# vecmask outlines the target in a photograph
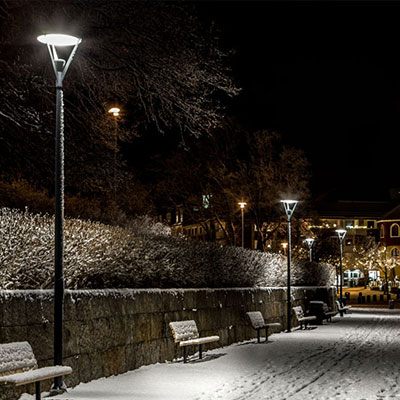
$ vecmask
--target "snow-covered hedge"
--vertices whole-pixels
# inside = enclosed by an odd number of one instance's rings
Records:
[[[65,219],[65,247],[64,270],[66,288],[74,289],[81,288],[164,287],[219,287],[286,286],[286,259],[279,255],[247,250],[237,247],[220,246],[215,244],[172,237],[168,228],[160,224],[155,224],[148,218],[144,217],[136,221],[126,228],[75,219]],[[6,289],[48,288],[53,286],[53,275],[54,221],[53,217],[3,208],[0,211],[0,288]],[[303,285],[320,286],[332,284],[333,270],[327,265],[306,262],[294,261],[292,271],[292,285]]]

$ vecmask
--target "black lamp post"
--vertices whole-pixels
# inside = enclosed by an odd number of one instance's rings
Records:
[[[241,213],[242,229],[242,238],[241,242],[242,244],[242,248],[244,248],[244,209],[247,204],[246,202],[239,202],[238,205],[239,205],[241,209]]]
[[[68,35],[56,34],[48,34],[37,37],[38,41],[47,45],[51,59],[56,79],[56,122],[55,169],[55,253],[54,266],[55,270],[54,291],[54,365],[62,365],[63,345],[63,319],[64,285],[63,269],[64,237],[64,121],[63,98],[63,80],[79,44],[81,39]],[[56,377],[51,391],[52,395],[66,390],[61,377]],[[59,58],[56,49],[58,47],[67,47],[65,46],[73,47],[67,61]]]
[[[291,332],[291,293],[290,278],[291,256],[291,217],[293,214],[295,209],[298,202],[297,200],[281,200],[284,206],[285,212],[287,216],[288,228],[288,234],[287,257],[287,332]]]
[[[347,231],[344,229],[340,229],[336,230],[336,232],[338,235],[340,246],[340,272],[339,270],[340,276],[340,298],[339,300],[341,305],[343,306],[343,298],[342,294],[343,286],[343,273],[342,268],[343,248],[343,240],[346,235]],[[342,313],[341,316],[343,316]]]

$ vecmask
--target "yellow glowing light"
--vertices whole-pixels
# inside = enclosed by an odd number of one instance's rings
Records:
[[[246,202],[238,202],[238,204],[240,207],[240,208],[244,209],[247,204]]]
[[[113,114],[115,116],[119,116],[120,110],[118,107],[113,107],[109,109],[108,112]]]

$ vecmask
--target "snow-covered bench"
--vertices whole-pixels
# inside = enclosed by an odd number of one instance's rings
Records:
[[[301,306],[294,306],[293,309],[297,318],[297,319],[300,324],[300,329],[303,329],[303,323],[304,325],[304,329],[307,329],[307,325],[312,321],[316,321],[317,317],[313,315],[307,316],[305,316],[303,309]]]
[[[350,310],[353,307],[349,306],[341,306],[340,302],[337,300],[336,299],[337,308],[340,314],[340,316],[344,317],[343,316],[343,314]]]
[[[269,340],[268,339],[268,329],[274,327],[281,327],[281,323],[265,323],[264,319],[261,312],[259,311],[253,311],[245,313],[248,315],[252,326],[257,332],[257,340],[259,344],[260,342],[260,330],[264,328],[266,333],[266,337],[265,341]]]
[[[40,386],[40,382],[46,380],[70,374],[73,372],[70,366],[52,366],[40,368],[39,369],[32,348],[28,342],[15,342],[11,343],[0,344],[0,384],[8,384],[18,386],[33,383],[35,383],[36,400],[41,400]]]
[[[322,301],[316,300],[314,301],[310,301],[309,305],[310,311],[310,313],[316,315],[318,324],[322,324],[324,319],[328,322],[332,322],[332,317],[336,315],[338,311],[333,311],[329,309],[328,305],[324,302]]]
[[[196,324],[194,320],[187,320],[183,321],[177,321],[169,323],[175,343],[179,344],[180,347],[183,347],[184,357],[185,364],[187,360],[187,346],[194,345],[199,345],[199,359],[202,359],[202,345],[208,343],[219,341],[219,336],[212,336],[204,337],[200,338],[198,330]]]

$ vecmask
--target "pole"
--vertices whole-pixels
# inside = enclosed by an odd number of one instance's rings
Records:
[[[64,288],[63,269],[64,237],[63,230],[64,232],[64,117],[63,102],[62,69],[56,71],[56,146],[55,151],[56,155],[55,162],[55,273],[54,296],[54,365],[62,365],[63,343],[62,337],[63,317]],[[63,384],[61,376],[54,379],[53,390],[62,390]]]
[[[309,252],[310,262],[312,262],[312,249],[310,246]]]
[[[244,208],[241,208],[242,224],[242,248],[244,248]]]
[[[291,332],[291,293],[290,278],[291,248],[291,227],[290,216],[288,216],[288,236],[287,257],[287,332]]]
[[[343,307],[343,299],[342,292],[343,280],[342,263],[342,258],[343,250],[342,241],[344,240],[340,240],[340,276],[340,303]]]
[[[116,200],[116,172],[117,152],[117,122],[116,118],[117,118],[115,115],[114,128],[114,159],[113,178],[113,191],[114,203]]]

